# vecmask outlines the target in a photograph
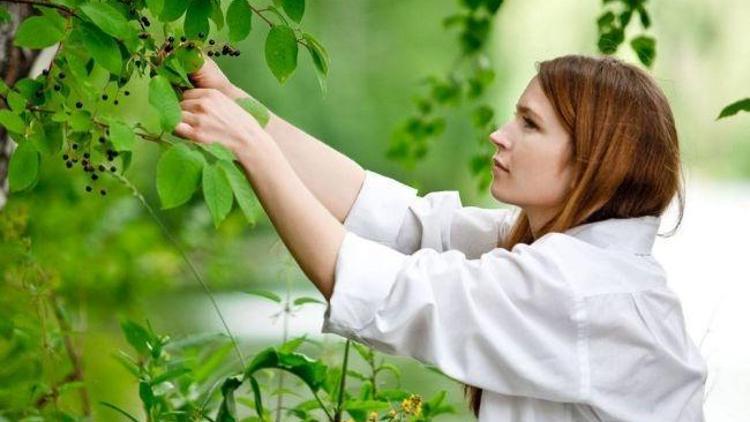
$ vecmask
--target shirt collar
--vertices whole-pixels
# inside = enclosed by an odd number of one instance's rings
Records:
[[[564,233],[603,248],[623,249],[638,254],[650,254],[661,222],[661,216],[642,216],[631,218],[614,218],[581,225],[569,229]]]

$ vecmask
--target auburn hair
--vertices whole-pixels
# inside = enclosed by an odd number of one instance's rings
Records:
[[[564,232],[576,226],[614,218],[630,218],[646,216],[662,216],[676,194],[678,201],[678,222],[670,234],[674,234],[682,220],[685,202],[684,181],[675,122],[667,98],[650,75],[636,66],[608,56],[596,57],[577,55],[568,55],[537,63],[538,78],[543,91],[572,140],[571,162],[574,176],[573,186],[557,213],[537,232],[537,239],[550,232]],[[507,234],[497,246],[509,250],[519,243],[531,244],[535,240],[526,213],[521,211]],[[464,385],[464,392],[470,408],[478,418],[482,390],[474,386]]]

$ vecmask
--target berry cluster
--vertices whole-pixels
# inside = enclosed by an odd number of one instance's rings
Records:
[[[114,159],[119,156],[119,152],[110,148],[106,148],[106,162],[95,163],[92,158],[90,152],[80,152],[83,148],[76,142],[70,144],[70,150],[62,155],[64,161],[67,168],[71,169],[80,162],[80,166],[85,173],[90,174],[90,184],[86,185],[85,190],[88,192],[94,192],[93,184],[106,172],[117,172],[117,167],[113,164]],[[107,140],[105,136],[99,136],[99,144],[106,144]],[[99,193],[104,197],[107,193],[106,188],[100,188]]]
[[[221,50],[215,49],[217,50],[208,50],[207,54],[209,57],[213,56],[218,57],[222,55],[229,56],[240,56],[240,51],[227,44],[224,44]],[[208,42],[210,46],[215,46],[216,42],[212,38]]]

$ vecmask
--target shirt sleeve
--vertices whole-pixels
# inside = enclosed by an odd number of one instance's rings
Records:
[[[345,228],[364,238],[377,242],[406,254],[410,254],[419,249],[426,248],[442,251],[453,249],[462,250],[469,258],[475,258],[497,246],[509,228],[514,215],[510,209],[489,209],[469,206],[463,208],[458,191],[435,191],[419,197],[416,189],[390,178],[365,169],[365,179],[358,195],[344,222]]]
[[[322,332],[339,334],[389,354],[408,356],[437,367],[447,375],[462,382],[501,394],[527,396],[556,401],[577,401],[581,396],[584,376],[579,354],[583,312],[579,301],[565,280],[565,272],[552,251],[555,237],[551,234],[537,240],[533,245],[519,244],[510,251],[498,247],[475,259],[468,259],[462,252],[455,250],[440,252],[433,249],[421,249],[410,256],[347,231],[337,258],[334,290],[325,312]]]

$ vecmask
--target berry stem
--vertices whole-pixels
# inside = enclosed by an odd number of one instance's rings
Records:
[[[238,358],[241,365],[244,371],[245,365],[245,359],[243,354],[236,339],[232,333],[211,291],[184,249],[174,235],[168,229],[145,199],[138,189],[124,176],[113,172],[114,177],[129,189],[147,211],[152,218],[160,228],[168,240],[180,254],[182,258],[188,266],[193,276],[199,283],[209,298],[213,307],[233,345]]]

